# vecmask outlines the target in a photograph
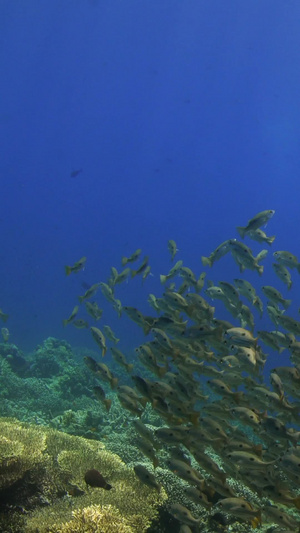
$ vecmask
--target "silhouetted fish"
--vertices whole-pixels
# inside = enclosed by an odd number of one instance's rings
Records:
[[[84,477],[86,484],[91,486],[93,487],[97,487],[102,488],[106,490],[111,490],[112,486],[106,482],[102,475],[98,470],[94,469],[91,469],[86,472]]]

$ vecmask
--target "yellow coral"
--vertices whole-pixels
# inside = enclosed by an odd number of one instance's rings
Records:
[[[54,527],[49,529],[49,533],[133,533],[134,531],[130,525],[126,524],[126,519],[121,517],[120,513],[112,506],[110,505],[104,507],[93,505],[82,509],[78,509],[72,513],[72,520],[60,526],[54,525]]]

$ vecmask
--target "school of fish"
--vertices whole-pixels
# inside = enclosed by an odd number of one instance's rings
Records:
[[[100,382],[106,382],[117,394],[122,407],[132,415],[131,423],[137,435],[137,446],[156,468],[160,464],[157,449],[169,449],[169,461],[164,466],[187,483],[186,494],[190,501],[205,508],[210,515],[225,516],[248,523],[254,528],[264,524],[275,524],[279,531],[300,532],[300,339],[300,322],[287,313],[292,301],[285,298],[277,287],[263,285],[262,292],[268,301],[265,306],[253,285],[244,278],[249,268],[263,277],[265,257],[269,251],[264,249],[255,257],[243,240],[247,238],[274,247],[275,236],[267,236],[263,230],[274,214],[274,210],[265,210],[252,217],[246,225],[237,227],[239,237],[226,240],[207,256],[202,256],[202,265],[209,269],[229,253],[239,267],[240,275],[233,284],[223,280],[216,283],[206,281],[207,270],[198,276],[179,259],[166,274],[160,274],[160,281],[165,290],[160,298],[150,293],[148,300],[153,312],[147,316],[134,307],[124,306],[116,296],[117,285],[138,275],[144,281],[151,272],[148,255],[135,270],[128,266],[140,259],[141,249],[136,250],[131,256],[122,258],[122,272],[112,266],[110,279],[93,284],[79,299],[94,321],[101,320],[102,312],[97,303],[88,301],[100,290],[119,316],[127,315],[150,338],[135,349],[137,360],[144,366],[146,376],[133,374],[134,365],[115,345],[120,341],[108,325],[100,329],[76,318],[79,310],[78,304],[63,323],[88,328],[102,355],[107,353],[107,338],[113,345],[110,349],[112,357],[131,377],[132,386],[122,384],[103,361],[85,357],[85,363],[99,381],[93,392],[109,412],[111,401],[107,399]],[[295,255],[287,251],[273,251],[273,268],[280,284],[290,290],[292,286],[292,275],[300,274],[300,263]],[[195,518],[189,509],[178,502],[169,506],[169,512],[182,523],[181,531],[188,532],[199,526],[201,519]],[[137,464],[134,469],[139,480],[156,490],[161,490],[154,474],[143,465]],[[153,432],[143,421],[143,413],[147,403],[161,417],[163,426]],[[270,348],[280,354],[285,350],[284,364],[272,369],[268,378],[263,372]],[[260,316],[267,312],[274,326],[272,330],[255,330],[255,312]],[[217,318],[213,304],[215,300],[220,300],[234,322]],[[85,266],[86,257],[65,268],[67,275],[78,272]],[[168,248],[172,262],[178,251],[175,241],[169,240]],[[237,480],[254,498],[247,498],[232,480]]]

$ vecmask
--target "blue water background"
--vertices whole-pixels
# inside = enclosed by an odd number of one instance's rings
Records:
[[[10,315],[7,325],[13,342],[26,352],[32,350],[48,336],[63,338],[75,346],[97,347],[88,331],[62,326],[62,319],[68,317],[83,289],[81,284],[108,280],[111,265],[121,270],[121,256],[131,254],[138,246],[149,256],[153,274],[143,285],[138,277],[116,288],[116,295],[124,305],[134,305],[146,313],[153,314],[146,300],[149,293],[163,294],[158,274],[166,274],[171,266],[167,245],[168,239],[175,239],[179,248],[178,257],[198,275],[202,272],[201,255],[207,255],[225,239],[238,236],[235,228],[263,209],[276,209],[276,214],[265,230],[276,238],[265,264],[265,276],[247,270],[245,277],[259,289],[264,284],[275,285],[287,297],[293,297],[292,315],[298,318],[300,277],[294,270],[291,294],[273,272],[271,250],[289,250],[300,257],[300,91],[299,51],[300,47],[300,6],[298,1],[258,0],[165,1],[39,0],[0,0],[0,57],[1,73],[0,96],[0,211],[1,233],[0,260],[0,307]],[[110,324],[120,340],[120,347],[128,351],[143,340],[142,331],[125,316],[121,320],[99,292],[96,299],[105,312],[101,324]],[[231,256],[227,256],[207,272],[207,279],[231,281],[241,275]],[[63,265],[75,263],[84,254],[88,264],[83,272],[66,278]],[[266,314],[261,321],[256,313],[257,329],[275,329]],[[271,367],[288,359],[272,353]],[[218,318],[228,318],[221,304],[217,304]],[[246,239],[255,253],[265,247]],[[83,172],[72,179],[71,172],[81,168]],[[86,317],[83,308],[79,317]]]

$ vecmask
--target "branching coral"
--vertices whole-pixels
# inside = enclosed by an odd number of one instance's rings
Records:
[[[93,505],[73,512],[71,521],[59,526],[55,526],[49,529],[49,533],[133,533],[133,530],[131,526],[126,524],[126,519],[121,517],[119,512],[114,507],[110,505],[104,507]]]

